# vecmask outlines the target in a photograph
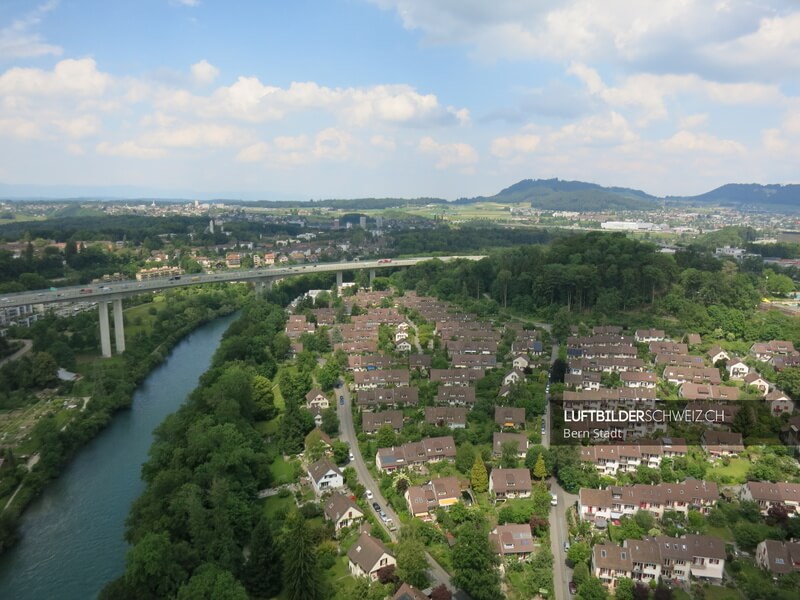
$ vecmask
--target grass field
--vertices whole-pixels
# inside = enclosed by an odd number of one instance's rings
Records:
[[[273,477],[273,485],[276,486],[291,483],[298,481],[295,475],[295,465],[298,461],[285,461],[283,457],[279,455],[270,466],[270,471]]]
[[[728,466],[724,466],[721,462],[717,462],[708,473],[716,478],[726,476],[736,483],[744,483],[746,479],[746,474],[752,463],[747,458],[732,458]]]
[[[266,498],[263,502],[263,511],[268,520],[272,521],[276,521],[276,516],[279,512],[291,510],[296,505],[294,495],[292,494],[286,497],[274,496]]]

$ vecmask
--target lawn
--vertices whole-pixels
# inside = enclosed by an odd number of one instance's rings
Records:
[[[263,512],[269,521],[275,521],[277,513],[284,511],[288,511],[295,506],[294,494],[291,494],[285,497],[272,496],[265,499],[263,503]]]
[[[124,312],[126,338],[130,339],[137,333],[151,331],[156,315],[151,315],[149,311],[154,306],[158,312],[167,306],[162,297],[156,297],[154,302],[149,302],[128,308]],[[159,298],[163,301],[158,302]]]
[[[278,455],[270,466],[270,471],[273,477],[273,485],[277,486],[284,484],[293,483],[297,481],[297,477],[295,475],[295,465],[299,461],[285,461],[282,455]]]
[[[747,458],[732,458],[729,465],[725,466],[720,462],[715,463],[713,467],[707,472],[707,476],[712,476],[716,480],[725,477],[729,478],[731,482],[740,483],[746,482],[746,474],[752,464]]]
[[[718,537],[729,543],[733,543],[734,541],[733,535],[731,531],[727,526],[723,527],[713,527],[709,525],[706,528],[705,534]]]
[[[708,586],[704,588],[705,592],[704,596],[705,600],[742,600],[742,595],[739,590],[720,586]]]

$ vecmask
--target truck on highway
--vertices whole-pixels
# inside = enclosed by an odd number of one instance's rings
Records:
[[[92,294],[94,290],[91,288],[81,288],[79,292],[81,294]]]

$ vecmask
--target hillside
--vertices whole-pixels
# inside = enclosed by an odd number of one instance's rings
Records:
[[[762,185],[758,184],[726,184],[703,194],[689,197],[668,197],[668,201],[686,202],[692,204],[705,205],[709,204],[730,205],[745,208],[800,211],[800,185],[794,184],[783,185],[779,184]]]
[[[520,203],[529,202],[532,207],[548,210],[594,211],[603,210],[646,210],[654,207],[659,199],[641,191],[622,187],[604,187],[597,184],[578,181],[566,181],[557,179],[537,180],[526,179],[514,184],[491,197],[464,198],[457,200],[455,204],[469,204],[477,202]]]

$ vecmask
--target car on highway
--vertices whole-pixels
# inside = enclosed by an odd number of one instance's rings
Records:
[[[577,586],[575,582],[576,581],[570,581],[569,584],[569,591],[571,595],[575,595],[577,592]]]
[[[370,490],[366,490],[365,495],[368,500],[372,500],[374,496],[373,492]]]
[[[10,302],[10,299],[8,298],[2,298],[2,302]]]

